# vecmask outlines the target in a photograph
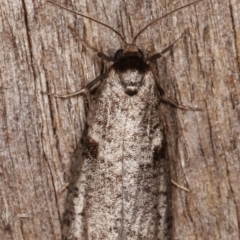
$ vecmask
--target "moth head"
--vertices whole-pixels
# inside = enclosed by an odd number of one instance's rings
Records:
[[[124,57],[133,56],[139,57],[139,58],[143,59],[144,55],[143,57],[143,52],[138,48],[137,47],[135,44],[125,44],[124,48],[122,49],[117,50],[114,57],[114,61],[118,61],[120,59]]]
[[[143,53],[140,49],[139,50],[135,44],[125,44],[124,48],[123,49],[119,49],[115,54],[114,61],[114,65],[113,63],[112,67],[118,74],[118,78],[125,91],[125,93],[129,95],[129,96],[133,96],[137,94],[142,85],[144,77],[143,76],[149,71],[150,67],[144,60],[143,57]]]
[[[48,2],[53,4],[64,9],[68,11],[76,14],[90,20],[95,22],[109,29],[119,36],[119,37],[125,45],[123,49],[119,49],[115,54],[115,60],[118,60],[125,56],[129,55],[133,56],[137,56],[143,58],[143,56],[142,51],[137,48],[135,44],[138,38],[144,31],[157,22],[162,19],[184,8],[197,3],[204,0],[196,0],[191,3],[188,4],[178,8],[162,16],[157,18],[149,23],[144,27],[133,37],[132,42],[131,44],[127,44],[126,39],[123,35],[116,30],[110,26],[91,17],[89,17],[83,14],[75,12],[63,6],[51,1],[52,0],[47,0]]]

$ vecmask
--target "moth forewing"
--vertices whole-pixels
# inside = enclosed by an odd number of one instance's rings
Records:
[[[160,99],[151,71],[147,71],[144,75],[135,73],[135,79],[143,82],[137,93],[132,96],[126,94],[124,86],[122,86],[120,73],[113,68],[95,94],[94,99],[90,102],[91,110],[88,114],[88,131],[84,138],[82,159],[83,163],[81,174],[75,185],[78,189],[77,197],[73,198],[72,215],[67,217],[67,222],[73,218],[70,228],[65,228],[67,237],[71,235],[78,239],[115,239],[123,233],[132,239],[165,239],[167,232],[167,223],[166,218],[168,210],[167,203],[165,166],[162,157],[162,127],[157,109],[159,105]],[[81,223],[81,230],[77,224]],[[129,75],[136,71],[131,70]]]

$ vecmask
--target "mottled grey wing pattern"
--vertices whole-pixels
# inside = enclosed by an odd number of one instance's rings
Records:
[[[103,239],[107,240],[124,239],[138,240],[143,239],[153,240],[160,239],[167,239],[167,223],[166,219],[168,210],[166,189],[167,183],[165,165],[162,156],[163,137],[158,109],[160,98],[151,69],[144,74],[136,70],[127,71],[121,74],[112,69],[109,74],[89,100],[89,110],[87,120],[87,132],[83,142],[82,167],[81,173],[75,185],[75,195],[73,199],[73,209],[70,221],[66,221],[70,224],[66,234],[66,239]],[[137,94],[130,96],[125,92],[126,88],[122,83],[123,79],[132,79],[141,82]]]

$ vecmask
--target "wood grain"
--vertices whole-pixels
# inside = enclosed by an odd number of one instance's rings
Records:
[[[83,98],[79,97],[65,100],[57,99],[41,94],[41,91],[60,93],[68,93],[80,89],[106,69],[109,65],[103,62],[90,50],[77,40],[67,26],[74,27],[81,37],[90,45],[110,56],[122,46],[119,38],[109,30],[89,21],[48,4],[44,1],[21,0],[2,0],[0,11],[0,99],[0,167],[1,186],[0,201],[0,239],[61,239],[61,222],[67,190],[63,188],[68,182],[70,165],[76,157],[77,149],[84,126],[85,118]],[[147,30],[138,40],[139,48],[145,52],[151,43],[154,47],[154,52],[160,52],[185,32],[184,36],[165,57],[157,61],[156,70],[159,77],[159,82],[167,95],[182,104],[201,108],[202,112],[176,110],[167,105],[161,104],[161,119],[164,124],[164,134],[167,144],[166,158],[170,161],[171,178],[179,184],[189,188],[190,193],[172,186],[173,240],[205,239],[210,240],[238,239],[240,235],[239,231],[240,213],[240,163],[240,110],[239,106],[240,98],[239,74],[240,66],[240,4],[238,0],[227,1],[205,0],[198,4],[182,10],[163,20]],[[129,41],[136,32],[152,20],[176,8],[188,3],[188,1],[163,1],[159,0],[139,1],[80,1],[60,1],[66,6],[107,23],[125,35]]]

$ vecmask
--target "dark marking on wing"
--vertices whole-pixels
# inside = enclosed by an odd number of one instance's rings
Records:
[[[158,145],[154,147],[153,156],[154,162],[158,162],[159,160],[164,158],[164,153],[165,151],[163,146],[159,145]]]
[[[99,145],[96,141],[89,137],[87,137],[85,141],[86,151],[86,153],[87,157],[96,159],[98,156],[98,151]]]

